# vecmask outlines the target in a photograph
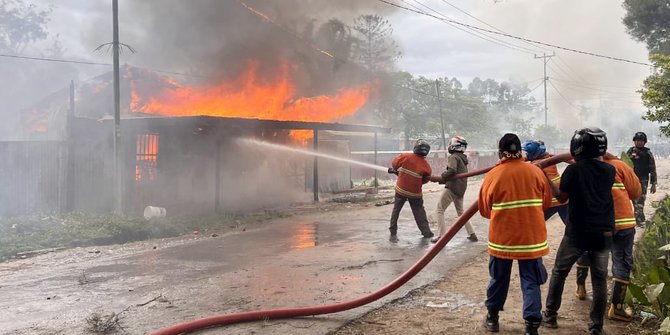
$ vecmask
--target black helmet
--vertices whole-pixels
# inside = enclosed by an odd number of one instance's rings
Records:
[[[499,149],[499,154],[500,158],[520,158],[521,156],[522,149],[520,140],[516,134],[506,133],[499,141],[498,145]]]
[[[575,131],[570,143],[570,152],[574,159],[578,160],[597,157],[605,154],[607,150],[607,140],[606,133],[598,127],[588,127]]]
[[[633,141],[640,140],[641,140],[645,143],[647,143],[647,135],[643,132],[636,132],[633,138]]]
[[[422,139],[418,139],[415,143],[413,150],[414,154],[416,154],[422,156],[427,156],[430,150],[430,146],[428,142]]]

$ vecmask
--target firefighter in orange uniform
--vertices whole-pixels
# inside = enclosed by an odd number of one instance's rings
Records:
[[[389,227],[390,233],[390,239],[393,243],[397,241],[397,224],[400,212],[405,202],[408,201],[417,225],[424,238],[430,238],[434,236],[433,232],[431,231],[423,203],[422,192],[422,185],[428,182],[432,172],[432,169],[426,159],[431,147],[425,140],[417,140],[413,149],[413,153],[403,153],[396,157],[392,162],[392,168],[389,168],[389,173],[394,173],[398,175],[395,187],[395,200]]]
[[[549,253],[544,215],[544,210],[550,207],[552,201],[551,190],[542,170],[534,165],[525,163],[522,157],[522,148],[518,135],[507,133],[499,140],[499,164],[488,173],[483,180],[478,199],[479,211],[482,216],[490,219],[488,250],[490,256],[489,263],[490,282],[487,288],[487,298],[485,304],[488,311],[485,321],[485,328],[491,332],[499,332],[499,312],[503,309],[509,287],[512,264],[515,259],[518,263],[523,297],[523,317],[525,321],[525,335],[536,335],[542,319],[541,312],[541,293],[540,286],[547,281],[547,273],[541,258]]]
[[[546,150],[544,142],[537,140],[528,140],[522,144],[523,151],[525,151],[527,160],[533,162],[553,157],[553,155],[545,152]],[[546,210],[544,214],[545,216],[545,221],[550,219],[554,214],[558,213],[563,223],[566,224],[568,219],[568,208],[567,201],[562,203],[555,198],[552,198],[552,206]],[[542,169],[546,174],[557,186],[560,185],[560,181],[561,177],[559,173],[556,165],[551,165]]]

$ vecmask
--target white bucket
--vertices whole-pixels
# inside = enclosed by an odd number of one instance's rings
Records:
[[[153,218],[162,218],[166,216],[166,209],[161,207],[149,206],[147,206],[144,211],[144,217],[147,221]]]

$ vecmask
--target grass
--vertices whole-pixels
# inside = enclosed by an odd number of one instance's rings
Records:
[[[0,218],[0,262],[14,258],[17,254],[39,250],[57,248],[67,248],[116,244],[152,239],[173,237],[191,233],[196,230],[201,232],[229,230],[245,224],[260,222],[279,217],[286,217],[286,213],[270,211],[239,214],[222,214],[209,217],[197,218],[166,218],[147,221],[142,218],[113,215],[94,215],[83,213],[76,213],[52,215],[37,215],[9,218]]]

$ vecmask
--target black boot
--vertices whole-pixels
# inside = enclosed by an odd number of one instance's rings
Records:
[[[484,321],[484,325],[487,331],[492,332],[499,332],[499,318],[498,311],[489,311]]]
[[[576,275],[577,279],[577,286],[576,297],[580,300],[585,300],[586,298],[586,288],[585,283],[588,276],[589,267],[585,266],[577,265],[577,271]]]
[[[624,303],[628,282],[624,280],[616,278],[613,278],[612,299],[611,298],[612,303],[608,312],[608,318],[612,320],[616,320],[620,321],[629,322],[633,320],[633,316],[629,314],[624,308]]]
[[[538,335],[538,328],[540,327],[541,321],[525,320],[525,335]]]

